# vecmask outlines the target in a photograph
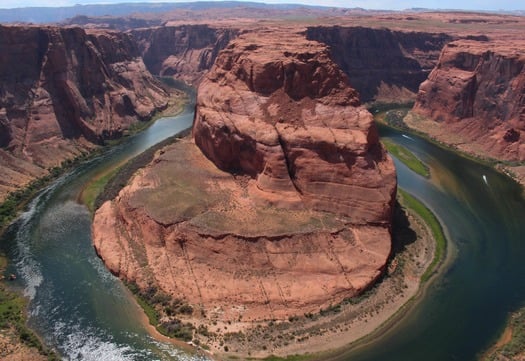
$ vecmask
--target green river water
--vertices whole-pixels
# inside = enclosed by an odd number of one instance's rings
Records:
[[[431,179],[422,178],[397,162],[399,186],[423,201],[438,217],[449,235],[450,261],[406,316],[370,343],[334,356],[333,360],[381,360],[402,361],[437,360],[472,360],[492,342],[503,328],[509,314],[525,304],[525,206],[519,186],[506,177],[485,166],[469,161],[418,138],[382,127],[381,134],[408,148],[431,168]],[[10,272],[19,275],[17,283],[29,299],[30,324],[42,337],[47,344],[57,349],[65,360],[199,360],[205,357],[186,353],[171,345],[159,342],[150,337],[139,319],[137,307],[119,281],[108,272],[95,254],[91,244],[91,218],[88,210],[77,202],[78,195],[85,183],[96,174],[141,152],[169,136],[189,127],[193,118],[192,104],[178,117],[163,118],[142,133],[129,139],[106,154],[85,164],[62,177],[39,195],[6,234],[2,243],[12,261]]]

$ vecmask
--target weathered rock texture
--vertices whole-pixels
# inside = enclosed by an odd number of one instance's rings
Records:
[[[313,41],[304,41],[302,37],[270,32],[244,35],[240,40],[234,40],[217,60],[214,67],[199,89],[193,132],[196,143],[207,157],[223,170],[245,173],[256,179],[256,190],[259,195],[271,202],[277,193],[276,202],[284,202],[283,195],[289,195],[290,207],[296,202],[306,203],[313,209],[333,211],[366,222],[380,222],[390,219],[390,208],[386,206],[392,200],[393,168],[386,158],[370,113],[360,105],[356,92],[348,86],[348,79],[331,60],[325,46]]]
[[[286,318],[325,308],[363,291],[381,275],[391,250],[390,225],[396,184],[393,162],[381,147],[371,115],[361,106],[354,90],[348,86],[346,75],[329,59],[327,47],[295,33],[274,30],[243,34],[220,53],[214,66],[199,87],[193,134],[197,147],[188,141],[179,143],[162,151],[148,167],[142,170],[114,201],[106,202],[96,213],[93,226],[93,240],[98,253],[113,273],[144,288],[154,286],[203,310],[206,318],[194,314],[199,323],[251,321]]]
[[[147,71],[134,44],[125,34],[108,32],[87,32],[78,28],[34,27],[0,26],[0,164],[3,173],[0,182],[0,196],[35,177],[44,175],[49,167],[57,166],[65,159],[73,157],[106,139],[119,137],[135,121],[148,119],[157,111],[167,105],[168,95]]]
[[[438,61],[439,55],[444,45],[452,40],[452,36],[442,33],[435,33],[395,31],[383,28],[379,29],[360,27],[349,27],[336,26],[332,27],[309,27],[306,32],[308,39],[319,41],[330,46],[332,58],[350,78],[351,86],[359,92],[361,100],[366,102],[374,100],[391,101],[402,101],[413,100],[420,84],[425,80]]]
[[[130,32],[137,43],[146,65],[153,74],[164,76],[170,76],[196,86],[206,71],[210,69],[219,53],[237,33],[237,30],[226,28],[213,28],[206,25],[182,25],[180,26],[165,26],[147,29],[138,29]]]
[[[524,131],[525,127],[525,42],[517,40],[510,42],[460,40],[448,44],[443,50],[438,64],[420,88],[414,109],[415,113],[431,118],[431,121],[415,117],[407,117],[408,124],[426,132],[442,141],[456,145],[465,151],[502,160],[524,161],[525,155]]]

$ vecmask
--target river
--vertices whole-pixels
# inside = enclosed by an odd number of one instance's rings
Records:
[[[408,148],[430,167],[432,175],[430,179],[420,177],[396,161],[400,186],[420,199],[436,214],[446,228],[450,241],[451,262],[429,286],[425,293],[405,317],[373,342],[335,356],[335,360],[388,360],[392,361],[429,360],[471,360],[494,340],[503,328],[509,313],[522,306],[525,299],[525,268],[522,263],[525,258],[525,206],[519,185],[489,168],[465,159],[414,136],[408,136],[387,128],[381,128],[381,134]],[[104,155],[84,164],[72,172],[63,176],[43,191],[32,201],[27,210],[7,232],[2,242],[12,262],[8,272],[19,275],[16,283],[29,299],[29,323],[43,338],[47,344],[57,349],[65,360],[199,360],[202,356],[188,354],[170,344],[160,343],[148,335],[136,305],[121,283],[107,271],[95,253],[91,243],[91,216],[85,207],[77,203],[78,194],[89,179],[104,170],[134,156],[164,139],[190,126],[193,118],[193,107],[191,103],[180,116],[160,119],[142,133],[128,139]]]
[[[109,273],[95,253],[91,243],[91,216],[86,207],[77,202],[78,196],[85,184],[100,172],[124,162],[163,140],[192,126],[194,103],[187,105],[182,113],[177,116],[159,119],[143,132],[127,139],[103,155],[84,164],[59,179],[39,194],[30,204],[27,210],[6,233],[1,243],[12,262],[7,272],[19,275],[16,284],[29,299],[29,325],[44,339],[45,343],[57,349],[65,360],[115,361],[120,360],[201,360],[200,356],[189,354],[172,345],[159,342],[150,336],[141,319],[142,313],[120,281]]]
[[[522,264],[525,254],[525,204],[520,186],[491,168],[468,160],[415,136],[409,135],[384,127],[380,127],[381,136],[386,137],[408,149],[430,167],[431,178],[427,179],[417,175],[395,159],[399,186],[408,191],[426,204],[438,217],[446,229],[449,240],[450,261],[404,318],[373,342],[337,356],[333,359],[354,361],[377,360],[401,361],[416,360],[436,361],[457,360],[464,361],[475,360],[495,340],[503,329],[509,314],[525,304],[525,269]]]

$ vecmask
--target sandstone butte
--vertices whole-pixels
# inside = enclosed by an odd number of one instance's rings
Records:
[[[148,119],[157,111],[167,106],[169,95],[146,69],[137,47],[126,34],[101,30],[85,30],[78,28],[62,28],[49,26],[0,26],[0,165],[2,172],[0,179],[0,201],[11,191],[35,178],[47,174],[48,169],[59,165],[63,161],[92,149],[104,140],[120,137],[132,123]]]
[[[357,295],[372,284],[383,273],[391,248],[390,226],[396,190],[396,176],[393,162],[381,146],[372,116],[359,102],[358,95],[349,85],[347,77],[330,58],[328,47],[291,30],[269,29],[245,32],[231,42],[219,55],[213,67],[199,85],[192,140],[185,139],[158,152],[150,164],[137,172],[115,199],[104,203],[95,214],[93,224],[93,241],[97,252],[111,271],[127,282],[134,282],[142,289],[158,289],[174,298],[182,298],[197,311],[188,319],[196,325],[235,324],[250,328],[256,321],[281,320],[325,308]]]
[[[463,151],[483,157],[502,161],[525,162],[525,42],[521,39],[500,40],[487,38],[484,42],[465,39],[454,41],[446,45],[442,51],[438,63],[425,82],[421,84],[413,110],[414,114],[405,119],[407,124]],[[525,167],[519,165],[511,170],[525,184]]]

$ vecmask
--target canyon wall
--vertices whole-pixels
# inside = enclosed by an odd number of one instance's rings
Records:
[[[219,55],[214,66],[199,85],[193,132],[194,141],[183,140],[158,152],[153,162],[138,172],[115,199],[104,203],[94,216],[93,237],[95,249],[112,272],[144,291],[153,289],[172,298],[179,298],[201,312],[176,317],[223,332],[223,327],[241,329],[255,326],[255,322],[281,320],[326,308],[361,293],[383,273],[391,248],[390,226],[397,185],[394,164],[380,144],[372,116],[360,103],[346,76],[330,59],[327,47],[287,28],[246,32],[231,42]]]
[[[413,116],[406,119],[408,125],[428,133],[432,136],[446,143],[454,145],[463,150],[481,156],[510,161],[525,161],[525,146],[523,135],[525,129],[525,47],[523,41],[485,41],[459,40],[449,44],[444,48],[437,65],[425,82],[421,85],[413,111],[424,118]]]
[[[376,100],[401,102],[413,100],[420,84],[424,81],[437,62],[441,50],[445,44],[452,40],[452,36],[442,33],[409,32],[395,31],[383,28],[348,27],[338,26],[329,27],[319,26],[308,28],[306,32],[308,39],[319,41],[330,46],[331,57],[349,77],[351,86],[359,92],[361,100],[365,102]]]
[[[207,25],[182,25],[180,26],[165,26],[153,28],[132,30],[131,34],[137,43],[145,63],[151,73],[162,76],[169,76],[183,81],[188,84],[197,85],[205,72],[211,68],[220,50],[224,48],[232,38],[237,35],[237,30],[226,28],[214,28]]]
[[[75,156],[108,139],[120,137],[131,124],[140,120],[147,120],[157,111],[166,107],[169,95],[146,69],[137,48],[126,34],[94,30],[89,32],[78,28],[0,26],[0,162],[3,172],[0,182],[0,198],[10,191],[36,177],[46,174],[48,168],[59,165],[64,160]]]

